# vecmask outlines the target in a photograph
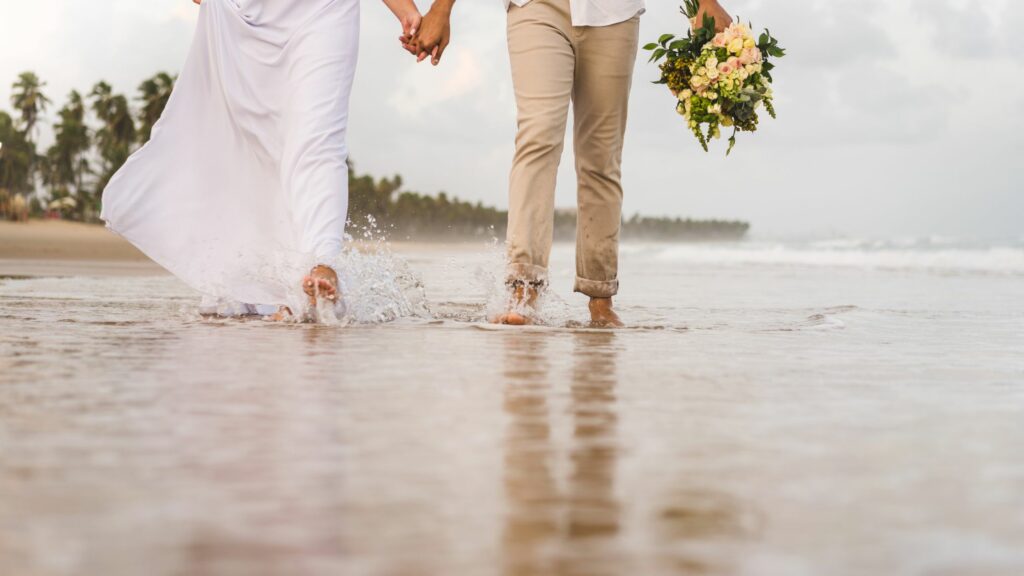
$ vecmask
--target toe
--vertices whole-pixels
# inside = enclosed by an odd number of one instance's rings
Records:
[[[333,283],[325,279],[321,279],[318,283],[318,291],[320,295],[330,300],[334,300],[337,294],[337,290]]]

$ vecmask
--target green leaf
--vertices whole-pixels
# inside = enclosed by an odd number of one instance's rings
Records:
[[[714,17],[705,12],[702,24],[702,30],[708,31],[711,37],[715,36],[714,35],[715,25],[715,21]]]
[[[645,45],[644,45],[643,49],[648,51],[656,49],[659,45],[656,43],[649,43]]]
[[[685,0],[684,5],[681,9],[685,15],[689,18],[694,18],[699,12],[699,0]]]
[[[658,43],[663,46],[664,46],[671,40],[675,38],[676,37],[672,34],[664,34],[659,38]]]

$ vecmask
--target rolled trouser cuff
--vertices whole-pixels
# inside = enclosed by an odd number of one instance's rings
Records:
[[[548,285],[548,270],[543,267],[531,264],[522,264],[514,263],[508,265],[506,281],[510,284],[518,282],[522,282],[542,286]]]
[[[585,279],[580,277],[576,277],[575,282],[574,291],[583,294],[592,298],[610,298],[617,295],[619,287],[619,280],[605,281],[598,281]]]

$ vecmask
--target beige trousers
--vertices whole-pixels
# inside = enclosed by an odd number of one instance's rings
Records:
[[[510,203],[508,236],[509,280],[546,284],[553,231],[556,177],[564,142],[569,104],[573,104],[574,120],[575,163],[578,183],[577,257],[575,290],[591,297],[611,297],[618,292],[618,246],[622,207],[621,160],[633,69],[638,49],[639,17],[607,27],[573,27],[571,21],[569,0],[534,0],[521,7],[511,6],[508,13],[508,42],[518,113],[516,149],[510,180]]]

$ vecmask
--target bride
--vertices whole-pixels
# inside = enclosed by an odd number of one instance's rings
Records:
[[[348,204],[347,130],[350,94],[357,60],[360,0],[192,0],[202,7],[190,54],[152,139],[126,162],[104,190],[102,216],[108,227],[195,289],[221,303],[243,304],[242,311],[288,318],[295,307],[311,311],[319,298],[340,306],[341,294],[337,272],[343,245]],[[412,0],[382,0],[401,22],[404,38],[413,36],[422,19]]]

